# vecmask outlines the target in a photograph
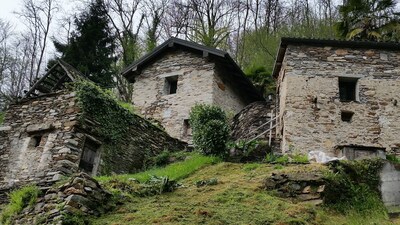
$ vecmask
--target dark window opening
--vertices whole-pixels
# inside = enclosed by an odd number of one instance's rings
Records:
[[[186,138],[191,136],[192,134],[192,130],[188,119],[185,119],[184,122],[184,131],[183,136]]]
[[[351,122],[352,118],[354,114],[354,112],[346,111],[342,111],[341,114],[341,120],[345,122]]]
[[[177,88],[178,76],[173,76],[165,78],[165,94],[175,94],[177,92]]]
[[[42,136],[40,135],[36,135],[38,136],[33,136],[32,146],[33,145],[35,147],[39,147],[42,140]]]
[[[93,169],[97,155],[98,155],[97,152],[100,147],[100,145],[94,141],[88,138],[86,138],[85,142],[81,159],[79,164],[79,168],[83,169],[81,170],[89,174],[92,174],[93,170]]]
[[[356,78],[347,78],[339,77],[339,89],[340,101],[344,102],[355,101],[357,100],[357,83],[358,79]]]

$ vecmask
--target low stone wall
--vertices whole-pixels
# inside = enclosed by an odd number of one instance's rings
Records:
[[[39,198],[34,206],[26,208],[15,220],[15,224],[65,224],[70,216],[78,216],[83,220],[88,216],[98,216],[105,213],[112,208],[112,195],[103,189],[97,181],[86,174],[82,173],[71,177],[68,182],[58,187],[47,190],[45,194]]]
[[[278,196],[286,198],[290,198],[295,201],[306,201],[311,203],[320,204],[322,203],[322,194],[325,188],[325,183],[323,179],[323,172],[308,172],[294,171],[292,172],[286,172],[272,173],[271,176],[267,177],[264,182],[264,188],[267,190],[276,192]]]
[[[272,118],[270,114],[272,106],[272,102],[261,101],[252,103],[247,106],[237,114],[234,117],[232,121],[231,128],[232,132],[231,133],[231,137],[235,140],[239,140],[248,139],[256,136],[264,130],[255,131],[257,127],[267,122]],[[266,139],[266,135],[265,135],[259,139]]]

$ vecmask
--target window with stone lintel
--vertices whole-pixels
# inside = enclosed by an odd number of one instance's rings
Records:
[[[350,77],[339,77],[339,93],[340,101],[343,102],[358,101],[359,97],[358,94],[358,78]]]
[[[168,76],[170,77],[166,77],[165,80],[164,93],[165,95],[174,94],[177,92],[177,88],[178,76]]]

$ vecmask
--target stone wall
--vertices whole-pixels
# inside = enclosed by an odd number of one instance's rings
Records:
[[[63,92],[12,105],[6,110],[5,120],[0,130],[0,187],[9,187],[27,182],[52,182],[60,179],[61,174],[70,174],[78,169],[79,158],[81,153],[79,145],[83,136],[83,133],[75,132],[73,128],[77,121],[77,117],[79,110],[76,106],[74,93],[69,93]]]
[[[246,105],[232,89],[229,84],[224,83],[216,70],[215,62],[210,62],[208,59],[186,51],[175,51],[167,54],[146,68],[135,78],[134,89],[132,100],[143,116],[147,118],[152,118],[160,121],[168,133],[173,137],[186,141],[190,141],[191,137],[187,132],[187,128],[184,121],[188,119],[191,107],[196,103],[215,104],[221,106],[225,111],[237,113]],[[177,90],[175,94],[170,94],[166,93],[166,78],[177,76]]]
[[[293,151],[309,152],[315,150],[323,151],[331,155],[337,154],[337,149],[343,146],[365,146],[388,151],[397,151],[400,146],[399,136],[400,132],[400,123],[398,119],[400,109],[397,103],[400,99],[400,83],[398,79],[400,69],[399,65],[400,53],[380,50],[325,47],[296,46],[288,45],[281,70],[278,78],[280,117],[280,126],[277,133],[282,136],[282,152]],[[357,84],[358,94],[357,101],[347,102],[340,101],[339,90],[339,77],[358,79]],[[350,122],[342,121],[340,114],[344,111],[353,112],[354,114]]]
[[[32,99],[10,106],[6,113],[4,124],[0,128],[0,195],[10,188],[28,183],[37,183],[41,186],[48,186],[57,181],[64,175],[68,176],[86,168],[81,165],[84,158],[88,143],[95,143],[94,155],[89,157],[94,157],[92,171],[85,171],[92,175],[104,173],[132,173],[142,169],[147,159],[165,150],[176,151],[185,149],[185,144],[171,137],[164,131],[139,116],[128,113],[130,121],[126,122],[127,132],[123,139],[113,142],[101,136],[96,132],[101,124],[90,120],[90,115],[84,118],[82,116],[82,110],[78,103],[78,97],[75,92],[64,91],[57,93]],[[109,105],[103,104],[99,106],[106,113],[113,108]],[[115,101],[115,107],[123,111],[121,117],[127,114],[125,110],[118,106]]]
[[[79,218],[82,223],[87,222],[88,216],[98,216],[107,212],[113,208],[112,194],[103,189],[97,181],[86,174],[82,173],[73,176],[66,182],[58,187],[54,187],[48,190],[43,194],[40,195],[35,205],[31,207],[26,207],[14,220],[14,224],[66,224],[77,223],[77,221],[71,221],[70,217]]]
[[[386,162],[383,167],[380,173],[380,181],[381,183],[380,188],[382,199],[386,207],[400,206],[400,192],[399,188],[400,184],[400,166],[389,162]]]
[[[224,74],[224,68],[217,66],[215,70],[214,76],[213,87],[213,104],[217,105],[224,109],[226,113],[235,115],[241,111],[248,103],[244,101],[239,93],[235,90],[230,82],[229,78],[229,74]]]

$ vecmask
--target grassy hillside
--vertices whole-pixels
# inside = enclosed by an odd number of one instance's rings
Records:
[[[291,170],[318,170],[323,169],[321,165],[289,165],[284,167],[267,164],[239,164],[222,162],[215,164],[214,160],[206,161],[203,165],[194,167],[190,166],[183,170],[177,170],[180,175],[176,177],[181,185],[178,189],[170,193],[146,197],[137,197],[131,196],[125,203],[106,215],[92,220],[93,224],[141,224],[172,224],[177,225],[182,224],[208,224],[212,225],[227,224],[324,224],[400,224],[400,220],[389,220],[386,215],[378,215],[371,213],[362,215],[354,212],[348,212],[345,216],[324,207],[305,203],[294,203],[286,199],[279,198],[261,188],[263,180],[274,171]],[[160,169],[130,176],[140,179],[145,174],[154,174],[163,175],[162,171],[170,171],[165,173],[173,176],[174,173],[170,165],[165,169]],[[112,179],[103,177],[99,180],[106,183]],[[199,160],[192,158],[191,165]],[[124,176],[119,178],[125,180],[130,178]],[[186,163],[180,163],[180,168]],[[190,174],[190,176],[183,175],[185,173]]]

